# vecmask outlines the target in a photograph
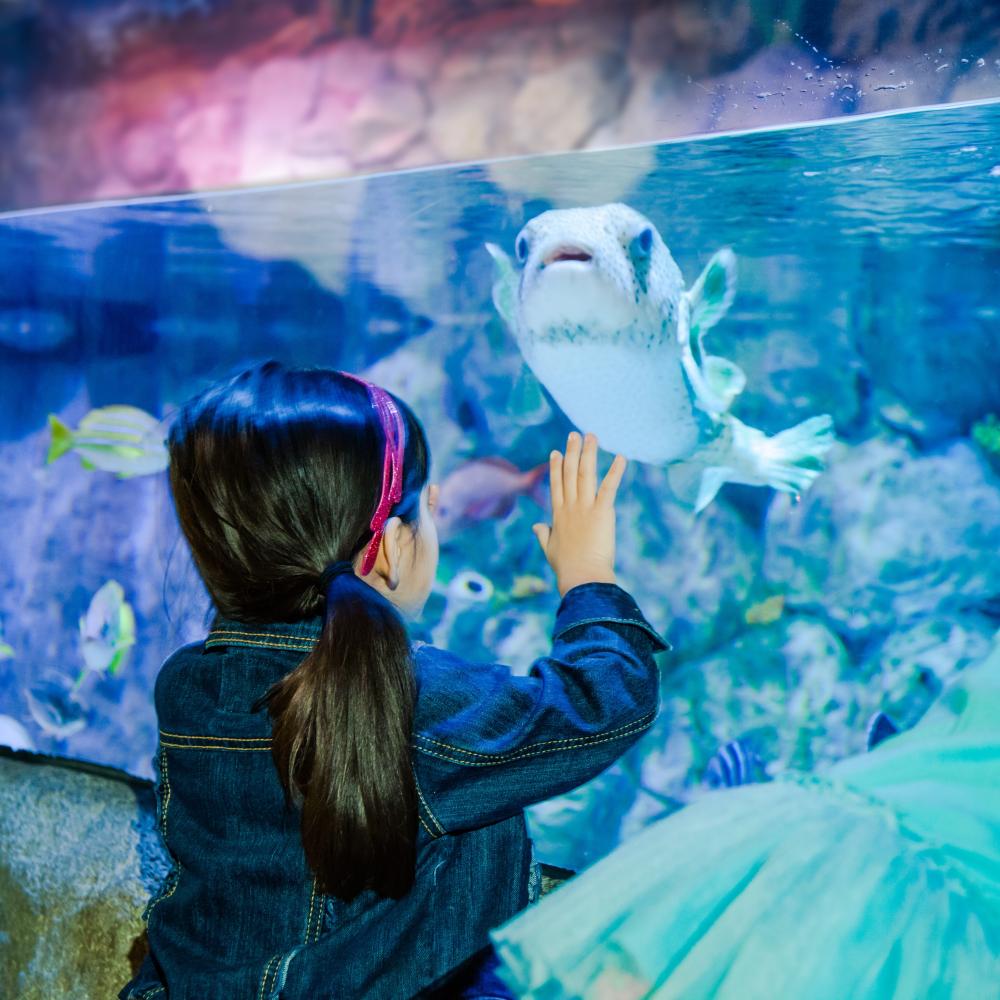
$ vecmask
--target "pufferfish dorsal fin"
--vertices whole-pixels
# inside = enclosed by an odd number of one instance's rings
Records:
[[[736,262],[732,249],[723,248],[714,255],[690,290],[682,294],[678,319],[677,336],[681,352],[681,360],[699,408],[716,417],[728,411],[732,401],[745,387],[746,377],[739,367],[727,359],[704,354],[703,335],[724,316],[735,298]]]
[[[494,282],[492,288],[492,300],[498,312],[508,329],[513,330],[516,307],[515,291],[518,283],[517,272],[511,259],[498,245],[487,242],[485,246],[494,262]]]

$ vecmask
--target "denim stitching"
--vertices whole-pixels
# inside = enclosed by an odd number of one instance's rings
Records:
[[[670,651],[673,647],[659,636],[653,628],[647,623],[633,619],[604,617],[576,620],[566,625],[552,636],[554,641],[571,629],[580,625],[600,623],[608,623],[629,624],[640,628],[664,644]]]
[[[420,814],[418,809],[418,819],[421,825],[429,835],[433,839],[437,839],[439,835],[429,828],[427,824],[423,818]]]
[[[171,794],[166,758],[166,754],[161,752],[160,757],[160,772],[165,791],[161,821],[161,831],[164,841],[166,841],[166,830],[167,816]]]
[[[312,879],[312,888],[305,935],[303,940],[307,943],[312,935],[312,924],[316,890],[316,879]]]
[[[167,817],[171,795],[166,754],[159,752],[159,760],[161,779],[165,791],[160,826],[161,835],[164,842],[169,847],[167,839]],[[155,906],[172,895],[178,886],[181,870],[180,863],[174,857],[172,867],[164,880],[164,884],[170,883],[169,889],[153,899],[147,905],[144,915],[148,926],[148,918]]]
[[[135,1000],[148,1000],[160,993],[165,992],[165,986],[161,984],[158,984],[140,992],[132,994]]]
[[[527,757],[535,756],[554,751],[547,749],[524,752],[499,759],[479,761],[460,760],[423,747],[417,747],[419,752],[456,764],[482,767],[498,765]],[[629,733],[619,731],[616,736],[608,736],[598,739],[587,738],[581,745],[591,746],[596,745],[629,735]],[[649,727],[653,720],[649,718],[641,723],[634,724],[631,731],[638,731]],[[562,749],[577,749],[580,747],[563,747]]]
[[[234,641],[214,639],[208,639],[205,643],[205,647],[215,644],[221,644],[242,645],[293,651],[309,652],[314,648],[315,642],[308,645],[289,645],[286,643],[274,643],[258,641],[247,639],[239,639]]]
[[[272,964],[280,960],[280,956],[272,956],[268,961],[265,967],[261,980],[258,1000],[263,1000],[265,990],[267,986],[267,982],[270,977]]]
[[[414,773],[414,782],[417,793],[421,803],[422,803],[427,814],[438,829],[442,835],[447,832],[430,808],[420,788],[419,782]],[[435,836],[432,832],[432,836]]]
[[[161,741],[161,746],[177,749],[202,749],[222,751],[269,752],[271,746],[256,747],[231,747],[208,744],[180,744]]]
[[[471,756],[481,757],[500,762],[504,759],[523,755],[525,751],[529,751],[536,747],[542,747],[556,744],[585,743],[601,736],[609,738],[652,720],[656,715],[655,711],[650,714],[623,726],[603,734],[595,734],[595,736],[581,736],[556,740],[541,741],[537,743],[529,744],[516,750],[503,753],[484,753],[468,750],[419,734],[415,734],[415,738],[441,746],[453,751]]]
[[[223,737],[200,734],[182,734],[165,731],[161,729],[159,732],[161,736],[174,737],[182,739],[190,739],[213,740],[237,742],[257,742],[266,741],[270,742],[271,737],[254,737],[250,738],[230,737]]]
[[[277,639],[283,641],[289,641],[315,644],[316,640],[307,637],[289,636],[278,634],[262,632],[252,632],[223,629],[213,629],[209,634],[208,638],[210,639],[214,636],[237,636],[254,638]]]

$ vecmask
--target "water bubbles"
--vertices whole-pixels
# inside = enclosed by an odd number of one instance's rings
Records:
[[[949,67],[951,63],[943,63],[935,68],[935,72],[939,72]]]
[[[977,60],[976,65],[979,69],[985,67],[985,59],[981,57]]]
[[[1000,164],[999,164],[992,167],[989,173],[989,176],[994,177],[1000,177]]]

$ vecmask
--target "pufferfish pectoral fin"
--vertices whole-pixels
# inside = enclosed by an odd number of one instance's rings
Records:
[[[729,248],[723,248],[715,254],[690,290],[682,294],[678,316],[677,335],[682,365],[694,395],[694,401],[699,408],[715,417],[725,413],[746,383],[745,375],[738,366],[724,358],[706,355],[703,346],[703,335],[726,314],[735,296],[736,270],[735,256]]]
[[[516,269],[510,257],[498,245],[487,242],[485,246],[494,262],[494,281],[492,289],[493,303],[506,326],[513,331],[516,306],[516,291],[518,280]]]
[[[729,409],[733,399],[742,392],[746,385],[746,375],[739,366],[725,358],[719,356],[703,355],[702,371],[706,382],[718,399],[724,403],[724,411]]]
[[[726,246],[715,253],[687,294],[690,304],[690,334],[699,364],[702,360],[702,339],[705,333],[719,322],[728,311],[735,297],[736,287],[736,259],[732,250]]]

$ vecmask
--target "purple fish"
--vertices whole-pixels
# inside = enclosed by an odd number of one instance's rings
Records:
[[[518,495],[529,495],[544,507],[546,494],[545,475],[550,465],[547,461],[525,472],[505,459],[498,457],[485,457],[468,461],[450,473],[441,484],[435,519],[439,536],[444,540],[474,523],[491,518],[504,518],[510,513]]]

